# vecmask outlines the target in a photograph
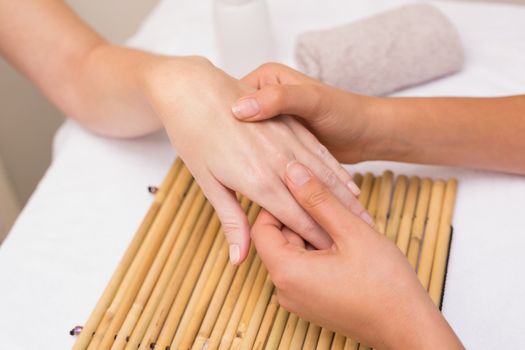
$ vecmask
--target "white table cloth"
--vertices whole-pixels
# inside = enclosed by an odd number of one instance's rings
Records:
[[[159,184],[176,155],[163,132],[134,140],[116,140],[95,136],[72,122],[66,122],[56,136],[53,162],[0,250],[0,349],[67,349],[75,342],[67,331],[86,320],[150,204],[151,196],[146,190],[148,185]],[[353,165],[351,170],[380,172],[388,168],[396,173],[427,175],[437,178],[458,177],[459,185],[443,312],[469,349],[525,348],[525,230],[523,221],[525,197],[525,177],[472,170],[378,162]],[[525,87],[525,7],[471,3],[435,2],[458,27],[466,48],[466,66],[463,72],[449,78],[404,91],[399,95],[499,95],[524,93]],[[129,45],[169,54],[202,54],[217,62],[212,23],[211,0],[162,0],[131,41]],[[305,30],[323,28],[347,22],[373,10],[366,2],[351,2],[340,0],[295,2],[279,0],[268,0],[277,41],[277,60],[293,65],[292,50],[295,34]],[[390,1],[389,6],[405,1]]]

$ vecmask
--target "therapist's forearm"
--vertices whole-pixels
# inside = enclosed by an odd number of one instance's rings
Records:
[[[62,0],[34,0],[30,1],[8,0],[0,0],[0,52],[16,67],[38,86],[46,96],[66,114],[80,122],[92,130],[106,135],[126,137],[141,135],[159,129],[162,124],[152,111],[141,90],[143,76],[153,62],[164,58],[135,50],[112,46],[82,21]]]
[[[365,114],[370,123],[370,130],[374,136],[364,149],[364,159],[379,159],[418,163],[452,165],[495,170],[514,173],[525,174],[525,95],[496,98],[373,98],[366,108]]]

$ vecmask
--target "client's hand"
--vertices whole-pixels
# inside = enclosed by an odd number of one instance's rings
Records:
[[[334,244],[329,248],[321,250],[307,250],[297,236],[266,211],[261,212],[252,230],[252,237],[258,252],[267,268],[278,291],[279,302],[283,307],[316,324],[322,325],[380,349],[460,349],[462,345],[444,318],[428,296],[408,262],[395,245],[346,209],[306,167],[295,161],[288,164],[285,179],[285,183],[297,201],[332,237]]]
[[[230,257],[233,263],[240,263],[246,257],[249,246],[249,225],[233,191],[242,193],[272,213],[317,248],[328,248],[332,243],[331,239],[297,203],[283,183],[285,165],[291,160],[296,159],[309,166],[322,180],[345,206],[369,222],[370,218],[350,190],[356,187],[349,175],[334,158],[302,124],[290,117],[281,117],[261,123],[242,123],[233,117],[230,106],[236,99],[254,91],[249,87],[232,78],[204,59],[193,57],[176,59],[168,58],[152,65],[146,77],[146,91],[152,108],[161,119],[173,144],[216,210],[230,244]]]
[[[268,63],[258,68],[243,79],[245,83],[259,90],[240,99],[234,104],[232,110],[237,118],[244,121],[257,121],[271,118],[280,115],[291,115],[301,118],[310,129],[338,160],[351,163],[367,160],[365,153],[371,151],[369,147],[373,146],[372,140],[381,139],[380,128],[370,127],[370,120],[365,117],[365,109],[372,105],[373,97],[362,96],[328,86],[286,66],[274,63]]]

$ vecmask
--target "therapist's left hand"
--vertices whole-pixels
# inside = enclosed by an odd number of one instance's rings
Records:
[[[280,304],[286,309],[309,321],[352,337],[379,349],[458,349],[463,348],[459,340],[417,279],[416,275],[406,259],[395,245],[345,208],[306,167],[296,161],[288,164],[285,176],[286,185],[297,201],[326,231],[334,242],[331,248],[323,250],[307,250],[297,236],[266,211],[262,211],[252,229],[252,238],[260,256],[266,266],[277,289]]]

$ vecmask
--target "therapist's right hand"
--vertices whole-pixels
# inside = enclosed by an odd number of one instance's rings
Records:
[[[258,90],[237,100],[232,109],[238,119],[247,122],[254,122],[270,119],[280,115],[291,115],[300,119],[305,124],[339,161],[346,163],[355,163],[370,160],[368,154],[375,149],[377,143],[385,144],[384,127],[373,118],[369,117],[369,110],[375,107],[376,97],[365,96],[342,90],[326,85],[295,70],[282,64],[268,63],[261,66],[242,79],[246,84]]]
[[[350,212],[314,175],[307,167],[295,161],[288,164],[284,182],[297,201],[330,235],[334,242],[330,248],[319,250],[306,249],[293,231],[285,227],[274,217],[266,211],[261,212],[252,230],[252,237],[259,255],[266,266],[278,292],[279,303],[286,309],[311,322],[339,332],[379,349],[463,349],[461,343],[442,315],[427,294],[407,260],[393,243]]]

